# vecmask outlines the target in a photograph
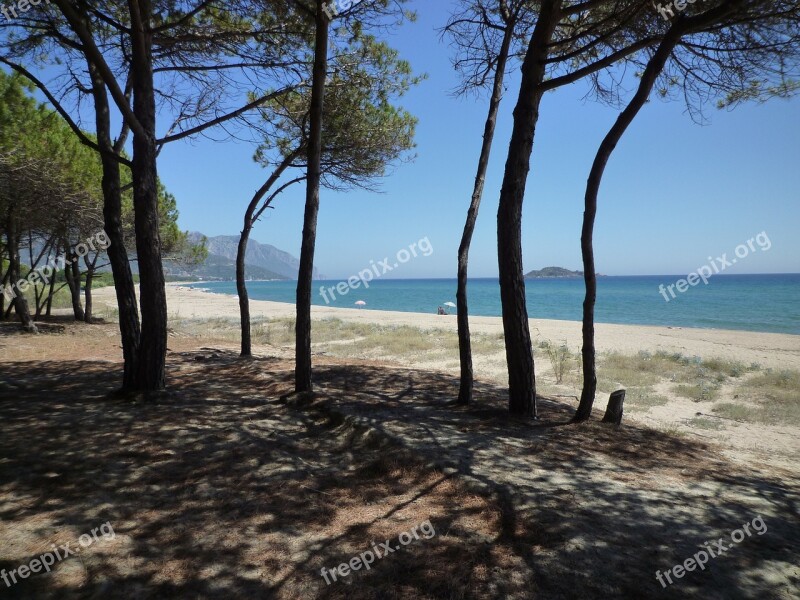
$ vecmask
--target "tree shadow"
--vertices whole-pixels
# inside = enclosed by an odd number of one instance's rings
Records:
[[[276,358],[241,359],[232,352],[205,348],[201,351],[169,354],[168,377],[173,393],[153,402],[133,403],[108,397],[119,381],[118,368],[94,361],[0,363],[0,568],[8,571],[109,521],[117,537],[100,541],[57,565],[52,574],[36,574],[1,592],[8,598],[184,598],[630,598],[659,597],[790,598],[797,589],[798,496],[795,473],[772,474],[734,466],[706,444],[634,426],[610,427],[595,421],[566,428],[572,405],[542,397],[540,422],[508,417],[502,387],[479,382],[473,407],[447,407],[458,390],[456,378],[437,373],[326,361],[315,370],[317,399],[304,407],[277,401],[293,384],[293,364]],[[725,537],[760,514],[769,529],[763,536],[754,535],[663,589],[654,576],[696,554],[705,541]],[[427,520],[436,528],[436,537],[416,540],[374,564],[327,586],[322,573]]]
[[[790,598],[800,593],[800,577],[796,567],[800,553],[794,540],[800,539],[800,508],[797,473],[736,465],[722,456],[719,448],[676,435],[633,425],[618,427],[593,421],[564,427],[574,411],[572,404],[540,397],[540,421],[509,418],[505,405],[506,392],[502,387],[481,382],[476,388],[476,402],[468,408],[454,408],[448,404],[458,391],[458,378],[443,374],[378,367],[332,367],[317,369],[317,379],[331,397],[330,405],[383,432],[409,448],[455,470],[494,492],[503,510],[503,536],[526,561],[541,597],[574,598],[613,596],[630,598],[651,597]],[[704,542],[725,538],[730,551],[663,587],[655,577],[704,549]],[[749,523],[751,534],[738,544],[731,544],[731,533]],[[761,515],[767,532],[759,536],[751,522]]]
[[[455,478],[316,408],[293,408],[274,402],[292,379],[291,365],[276,359],[241,360],[231,352],[170,354],[168,373],[173,393],[153,402],[126,402],[109,395],[117,386],[119,370],[99,361],[65,361],[0,363],[0,414],[0,568],[10,572],[64,543],[76,548],[79,537],[108,522],[114,529],[114,539],[101,539],[54,566],[51,573],[37,573],[8,587],[0,580],[2,598],[161,598],[165,597],[246,598],[521,597],[530,578],[515,582],[513,566],[525,567],[508,545],[496,542],[500,511],[491,499],[472,494]],[[371,566],[327,586],[319,570],[331,569],[372,548],[372,543],[394,539],[429,519],[438,535],[416,540]],[[503,577],[487,576],[499,570]]]

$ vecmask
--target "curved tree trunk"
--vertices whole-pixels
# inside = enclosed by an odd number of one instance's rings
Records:
[[[297,317],[296,324],[296,345],[295,392],[300,393],[313,391],[311,348],[311,300],[316,232],[320,195],[323,112],[328,59],[329,22],[323,10],[324,0],[316,0],[316,8],[315,49],[310,113],[310,128],[307,171],[307,188],[296,302]]]
[[[99,254],[96,254],[94,260],[89,260],[88,255],[84,257],[84,261],[87,268],[85,283],[85,319],[84,317],[85,322],[91,324],[93,317],[93,308],[92,287],[97,261]]]
[[[0,245],[0,275],[2,275],[2,279],[0,279],[0,321],[5,320],[6,316],[5,315],[6,310],[5,307],[7,286],[9,281],[10,272],[8,269],[2,274],[2,263],[5,249]],[[2,243],[2,235],[5,233],[0,229],[0,244]]]
[[[52,255],[54,250],[57,255],[58,243],[55,236],[51,236],[47,243],[45,255],[45,249],[43,249],[40,255],[39,260],[42,264],[40,272],[41,274],[40,278],[43,282],[42,293],[38,295],[36,306],[36,311],[35,320],[39,320],[44,312],[46,317],[50,317],[51,311],[52,296],[54,292],[55,272],[52,270],[50,276],[45,275],[44,271],[48,266],[52,264]]]
[[[497,61],[494,80],[474,187],[458,253],[457,317],[461,373],[459,394],[457,404],[466,405],[472,401],[474,380],[472,359],[467,292],[469,251],[483,193],[486,173],[489,162],[500,104],[502,99],[504,75],[514,30],[514,22],[507,24]]]
[[[512,414],[537,417],[535,374],[527,310],[522,255],[522,243],[521,224],[523,203],[540,103],[543,94],[541,87],[545,75],[548,46],[559,18],[561,0],[545,0],[542,4],[538,20],[530,41],[523,64],[519,99],[514,111],[514,122],[498,209],[498,256],[503,320],[509,381],[509,409]]]
[[[9,265],[9,276],[12,286],[21,279],[21,264],[19,252],[19,245],[20,241],[16,223],[13,214],[9,213],[6,231],[8,245]],[[29,311],[28,303],[22,291],[15,287],[14,291],[16,294],[11,302],[24,330],[31,333],[37,333],[37,329]]]
[[[119,325],[124,363],[122,390],[131,390],[135,388],[136,365],[141,332],[135,286],[123,234],[120,169],[120,164],[112,155],[118,153],[111,140],[110,108],[105,85],[93,65],[89,63],[89,70],[92,80],[98,143],[103,151],[100,156],[103,172],[102,180],[104,229],[110,246],[106,249],[112,271],[118,308]]]
[[[140,275],[141,334],[135,376],[135,389],[142,391],[160,391],[166,387],[167,307],[159,229],[156,133],[156,111],[153,69],[151,21],[152,5],[150,0],[129,0],[132,26],[132,47],[131,56],[133,91],[133,112],[142,131],[134,131],[132,170],[136,241]]]
[[[41,306],[40,301],[44,293],[44,285],[41,291],[40,290],[38,284],[41,280],[41,277],[36,277],[32,286],[33,291],[34,321],[39,320],[41,316]],[[33,243],[33,232],[29,229],[27,233],[28,237],[27,244],[30,268],[32,272],[36,272],[36,267],[41,259],[41,253],[38,258],[34,258]]]
[[[81,282],[80,269],[77,255],[72,252],[69,248],[69,243],[65,241],[66,254],[65,277],[70,293],[74,319],[77,321],[84,321],[85,315],[82,305],[80,293]]]
[[[259,202],[277,181],[284,172],[300,154],[299,150],[287,156],[252,198],[245,213],[243,226],[237,250],[236,265],[236,280],[240,311],[241,335],[241,357],[252,357],[251,325],[249,299],[245,276],[245,262],[247,246],[252,228],[263,212],[270,204],[273,197],[269,198],[262,208],[256,212]],[[281,187],[276,194],[299,180],[299,178]]]
[[[52,307],[53,298],[55,293],[55,286],[57,275],[57,273],[54,268],[51,278],[50,276],[49,290],[46,303],[46,317],[49,318],[51,317]],[[57,241],[54,248],[55,252],[56,257],[58,253],[58,246]]]
[[[594,314],[596,295],[596,278],[593,248],[593,232],[597,208],[597,200],[602,179],[607,163],[617,144],[647,100],[672,51],[680,40],[682,33],[680,28],[672,27],[648,63],[642,76],[636,93],[630,102],[622,112],[600,145],[593,163],[587,183],[581,241],[585,285],[586,289],[583,310],[582,337],[583,387],[578,408],[572,422],[580,422],[590,419],[597,388],[596,365],[596,355],[594,335]]]

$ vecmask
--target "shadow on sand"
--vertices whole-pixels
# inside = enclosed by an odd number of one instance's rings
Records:
[[[9,588],[0,581],[0,596],[10,598],[262,598],[792,598],[798,593],[798,481],[732,466],[703,443],[633,426],[609,427],[596,422],[566,427],[572,406],[542,398],[539,423],[508,418],[499,387],[479,384],[473,408],[449,407],[458,382],[444,374],[327,361],[316,370],[317,399],[306,407],[287,406],[277,399],[291,388],[291,364],[271,357],[245,361],[228,352],[170,354],[168,371],[171,393],[157,402],[135,403],[109,399],[120,374],[107,363],[82,361],[0,364],[0,569],[10,570],[109,521],[117,537],[99,541],[76,558],[65,559],[52,574],[36,574]],[[436,526],[436,538],[421,539],[328,587],[320,575],[321,567],[331,568],[428,519]],[[769,531],[749,537],[664,590],[654,576],[696,554],[706,541],[724,537],[761,514]]]

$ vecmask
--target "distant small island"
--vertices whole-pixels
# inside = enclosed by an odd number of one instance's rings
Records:
[[[547,267],[540,270],[535,270],[531,271],[525,275],[525,279],[554,278],[578,278],[583,277],[583,271],[572,271],[559,267]]]

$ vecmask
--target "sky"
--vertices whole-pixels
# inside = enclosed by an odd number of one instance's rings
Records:
[[[601,189],[595,235],[595,255],[598,272],[608,275],[685,275],[724,253],[733,257],[735,248],[760,234],[770,241],[727,269],[726,273],[800,273],[800,100],[742,105],[731,111],[707,107],[708,125],[694,124],[681,102],[654,100],[643,109],[612,155]],[[405,278],[455,277],[457,250],[472,189],[487,108],[487,97],[455,97],[458,76],[451,66],[452,51],[436,31],[447,21],[452,2],[411,0],[419,19],[383,37],[427,79],[401,99],[401,105],[418,118],[416,160],[391,168],[379,193],[359,191],[337,193],[322,189],[315,265],[327,278],[345,278],[422,240],[433,249],[401,265],[386,277]],[[547,95],[543,100],[524,205],[523,246],[525,271],[551,266],[581,269],[580,234],[586,179],[597,148],[619,111],[586,98],[586,83],[577,83]],[[218,143],[203,139],[167,145],[159,158],[159,175],[178,200],[181,228],[210,235],[238,235],[245,206],[268,174],[252,161],[254,146],[239,142]],[[470,254],[470,277],[497,276],[496,213],[519,83],[517,66],[507,83],[481,210]],[[253,232],[252,238],[299,256],[304,190],[301,184],[283,194]]]

